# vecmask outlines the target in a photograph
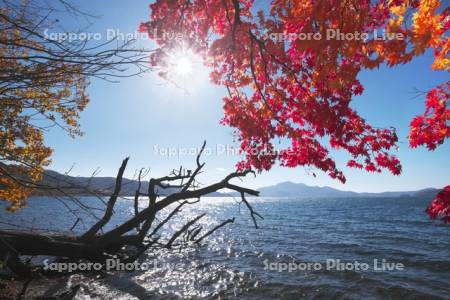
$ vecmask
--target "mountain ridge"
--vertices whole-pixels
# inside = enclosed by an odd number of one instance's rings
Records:
[[[310,186],[303,183],[296,183],[289,181],[285,181],[271,186],[263,187],[258,189],[261,196],[270,197],[295,197],[318,198],[331,197],[335,198],[350,197],[394,197],[409,196],[409,197],[432,194],[434,196],[440,189],[428,188],[410,191],[388,191],[373,193],[375,192],[362,192],[346,191],[337,189],[327,186],[319,187],[321,186]]]
[[[430,197],[434,197],[439,190],[434,188],[428,188],[411,191],[387,191],[378,193],[346,191],[337,189],[327,186],[310,186],[303,183],[297,183],[290,181],[284,181],[271,186],[262,187],[257,189],[262,197],[285,197],[308,198],[336,198],[385,197],[412,197],[417,196]],[[101,194],[108,195],[112,193],[115,185],[115,177],[76,177],[62,174],[52,170],[45,170],[41,184],[46,186],[57,187],[62,190],[78,195],[89,195],[84,186]],[[138,186],[137,180],[123,178],[121,192],[121,196],[134,196],[136,190]],[[235,193],[215,192],[207,196],[240,196]],[[165,195],[178,191],[172,187],[168,189],[159,189],[158,194]],[[45,190],[35,192],[34,195],[43,196],[48,195]],[[141,189],[145,191],[148,181],[141,181]]]

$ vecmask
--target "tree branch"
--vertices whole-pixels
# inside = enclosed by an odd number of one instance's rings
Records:
[[[121,167],[119,169],[118,174],[116,179],[115,188],[113,193],[110,198],[104,215],[102,219],[101,219],[88,230],[81,238],[84,239],[89,239],[93,237],[104,225],[108,223],[113,213],[113,209],[119,195],[121,189],[123,174],[129,159],[128,157],[123,160]]]

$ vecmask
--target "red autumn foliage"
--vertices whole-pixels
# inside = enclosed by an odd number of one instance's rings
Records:
[[[426,210],[426,213],[433,219],[441,219],[443,222],[448,223],[450,222],[450,185],[448,185],[441,191],[437,194],[436,198],[432,200],[432,201]]]
[[[168,67],[167,58],[174,51],[188,49],[200,55],[211,70],[211,82],[226,86],[229,95],[224,98],[224,116],[221,123],[236,128],[236,137],[246,158],[236,165],[240,169],[268,170],[276,163],[286,167],[309,166],[317,168],[345,183],[345,176],[330,155],[330,148],[344,150],[350,155],[347,166],[380,173],[384,168],[397,176],[401,171],[400,161],[391,152],[396,149],[398,139],[394,128],[376,128],[366,122],[350,105],[353,95],[362,95],[364,88],[357,78],[361,70],[378,68],[382,63],[391,67],[408,62],[432,48],[435,59],[431,67],[436,70],[450,70],[450,39],[445,35],[450,27],[449,9],[442,9],[439,0],[406,0],[384,1],[356,0],[345,1],[337,0],[307,1],[273,0],[262,10],[256,11],[254,0],[158,0],[151,5],[150,21],[140,25],[140,30],[163,35],[155,39],[158,48],[151,58],[151,65],[161,67],[161,74],[167,74],[163,69]],[[428,93],[425,113],[411,122],[410,142],[412,147],[423,145],[433,149],[448,137],[448,88],[450,83],[446,82]],[[325,38],[330,30],[336,33],[353,33],[366,34],[365,38]],[[378,39],[373,36],[373,30],[385,32],[388,38]],[[175,34],[183,40],[166,38]],[[276,150],[275,142],[284,146]]]
[[[414,118],[410,125],[410,143],[411,147],[415,147],[425,145],[430,150],[434,150],[439,145],[443,143],[446,138],[450,137],[450,111],[449,107],[450,95],[450,82],[446,83],[430,91],[427,95],[426,102],[426,109],[423,114]]]

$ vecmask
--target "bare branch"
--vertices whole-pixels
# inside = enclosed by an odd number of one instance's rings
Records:
[[[122,183],[122,177],[129,159],[129,158],[123,159],[123,161],[118,173],[116,180],[115,188],[113,193],[110,198],[106,209],[103,218],[91,227],[82,237],[82,239],[88,239],[94,236],[104,225],[108,223],[113,213],[113,209],[121,189]]]
[[[244,192],[241,192],[241,196],[242,202],[244,202],[249,210],[255,226],[255,228],[259,228],[258,227],[256,220],[255,215],[262,219],[264,219],[259,213],[255,212],[253,208],[246,199],[245,196]]]
[[[192,220],[188,222],[179,230],[173,234],[173,235],[166,245],[167,248],[171,248],[172,246],[174,241],[184,232],[191,226],[201,219],[203,217],[207,214],[203,213]]]
[[[222,180],[206,186],[193,189],[196,176],[205,164],[200,162],[200,156],[205,146],[204,143],[196,160],[196,169],[192,172],[181,168],[172,171],[170,175],[150,180],[148,198],[152,199],[147,207],[139,211],[138,202],[139,198],[142,194],[140,190],[143,168],[139,171],[137,188],[134,200],[134,211],[129,218],[115,228],[105,233],[98,233],[111,219],[122,185],[122,180],[129,158],[124,159],[118,171],[113,191],[105,208],[104,215],[87,232],[80,236],[64,234],[10,231],[0,231],[0,253],[9,253],[11,258],[8,264],[9,269],[16,273],[27,277],[40,272],[47,275],[41,266],[32,270],[20,262],[20,257],[26,255],[30,256],[41,255],[64,257],[66,261],[77,261],[81,259],[93,262],[104,263],[106,259],[112,256],[119,257],[127,262],[131,262],[135,260],[151,247],[162,247],[171,248],[194,244],[198,245],[213,233],[226,225],[234,222],[234,218],[226,220],[210,229],[202,235],[203,226],[197,223],[205,216],[206,212],[199,215],[186,223],[169,237],[164,237],[164,242],[158,232],[176,216],[186,204],[192,205],[199,202],[202,196],[223,189],[229,189],[240,193],[242,200],[249,210],[252,219],[257,229],[256,217],[263,218],[252,207],[244,195],[258,195],[258,191],[243,187],[230,183],[233,179],[240,179],[253,172],[249,171],[231,173]],[[183,189],[173,191],[163,199],[156,201],[158,191],[155,189],[162,184],[179,180]],[[148,234],[154,222],[164,209],[175,203],[178,205]],[[78,216],[71,230],[80,222],[84,222]],[[185,189],[188,185],[192,189]],[[168,184],[172,187],[176,184]]]
[[[236,218],[231,218],[233,219],[229,219],[216,226],[201,237],[194,242],[197,244],[198,244],[204,239],[215,232],[217,230],[230,223],[234,223],[235,219]]]

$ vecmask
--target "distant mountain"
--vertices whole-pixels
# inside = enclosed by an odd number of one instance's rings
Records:
[[[272,186],[260,188],[260,196],[269,197],[287,197],[310,198],[333,198],[366,197],[411,197],[416,196],[431,197],[435,196],[438,191],[437,189],[430,188],[417,191],[386,192],[378,193],[360,193],[349,191],[344,191],[325,186],[326,187],[311,186],[301,183],[283,182]]]
[[[267,197],[285,197],[308,198],[346,198],[369,197],[417,197],[432,198],[437,194],[438,189],[431,188],[415,191],[388,192],[376,193],[360,193],[349,191],[344,191],[329,187],[310,186],[302,183],[296,183],[287,181],[271,186],[260,188],[260,196]],[[62,174],[47,169],[44,174],[41,184],[52,187],[57,187],[61,190],[72,194],[85,195],[89,194],[84,187],[88,187],[90,190],[94,190],[100,194],[109,195],[113,192],[116,178],[112,177],[75,177]],[[133,196],[138,186],[138,181],[124,178],[122,182],[121,196]],[[220,197],[233,196],[238,196],[235,192],[227,193],[215,192],[208,195]],[[174,188],[164,189],[160,188],[157,192],[161,195],[166,195],[178,191]],[[142,181],[141,192],[145,192],[148,186],[148,181]],[[49,195],[48,190],[36,191],[35,195]]]
[[[51,194],[47,191],[49,190],[53,191],[50,193],[62,194],[65,192],[77,195],[89,195],[88,190],[92,190],[101,195],[109,195],[113,193],[116,179],[115,177],[77,177],[65,175],[51,170],[46,170],[44,173],[43,178],[40,184],[47,187],[51,187],[54,189],[45,189],[36,191],[34,195],[46,195]],[[133,196],[138,187],[138,181],[124,178],[122,180],[122,185],[120,195],[123,196]],[[173,188],[168,188],[166,189],[162,189],[158,192],[161,195],[169,194],[177,190]],[[145,192],[148,187],[148,181],[141,181],[141,192]]]
[[[259,189],[261,196],[272,197],[309,197],[317,198],[332,197],[350,197],[358,195],[354,192],[341,191],[330,187],[325,187],[309,186],[305,184],[301,183],[286,182],[282,182],[273,186],[265,187]]]

